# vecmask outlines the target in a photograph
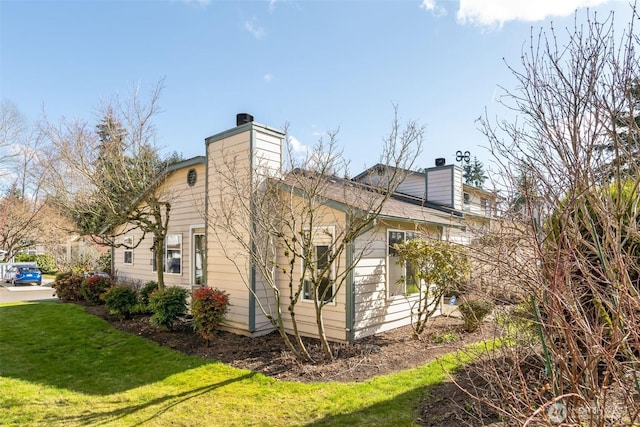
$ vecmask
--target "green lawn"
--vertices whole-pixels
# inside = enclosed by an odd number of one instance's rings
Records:
[[[421,367],[396,374],[378,377],[363,383],[327,383],[305,384],[278,381],[250,371],[236,369],[223,364],[185,355],[143,339],[120,332],[101,319],[88,314],[79,306],[49,302],[45,303],[0,305],[0,426],[44,425],[48,426],[121,425],[167,426],[258,426],[331,425],[394,426],[413,425],[419,414],[419,404],[431,386],[447,378],[443,368],[452,369],[463,362],[452,356]]]

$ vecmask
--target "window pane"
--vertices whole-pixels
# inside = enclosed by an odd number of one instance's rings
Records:
[[[322,300],[326,302],[333,300],[333,271],[330,265],[332,234],[323,230],[318,230],[313,237],[318,244],[314,244],[309,248],[312,252],[311,262],[314,263],[305,270],[305,279],[303,283],[303,299],[309,300],[313,300],[316,294]],[[314,284],[318,288],[314,289]]]
[[[328,266],[329,262],[329,246],[323,245],[314,247],[316,248],[316,267],[318,271],[323,269]]]
[[[388,231],[388,241],[389,245],[388,254],[388,289],[389,297],[413,294],[419,292],[419,285],[415,283],[411,266],[407,264],[398,264],[399,258],[396,251],[393,247],[394,244],[399,244],[407,240],[420,237],[416,232],[392,231]]]
[[[411,265],[407,263],[405,267],[405,293],[408,295],[417,293],[420,291],[419,286],[416,282],[414,278],[414,269]]]
[[[165,268],[165,272],[177,274],[181,273],[181,235],[167,235],[166,238],[166,247]]]
[[[308,300],[312,300],[313,298],[311,282],[309,280],[305,280],[304,282],[303,289],[303,298]]]
[[[133,264],[133,252],[130,250],[125,250],[124,253],[124,264]]]
[[[203,269],[204,265],[205,239],[205,235],[201,234],[195,234],[194,237],[194,261],[195,283],[196,285],[200,285],[204,284],[204,278]]]
[[[319,299],[323,300],[326,302],[331,300],[333,296],[333,288],[331,280],[325,277],[321,279],[318,291]]]
[[[389,255],[395,255],[396,251],[393,247],[394,244],[398,244],[403,242],[405,239],[405,233],[400,231],[390,231],[389,230],[388,235]]]
[[[404,265],[398,263],[399,258],[393,255],[389,255],[388,260],[388,280],[389,296],[392,297],[393,296],[404,295],[405,284],[404,280],[405,274],[405,269]]]

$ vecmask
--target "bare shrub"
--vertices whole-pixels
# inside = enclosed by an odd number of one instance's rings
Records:
[[[532,34],[530,48],[523,53],[521,68],[510,68],[517,81],[517,90],[505,92],[505,104],[519,118],[491,123],[486,118],[482,124],[502,173],[504,187],[510,190],[506,218],[493,235],[475,249],[485,257],[486,269],[491,271],[495,281],[516,290],[524,322],[519,326],[538,338],[503,346],[482,363],[476,364],[473,374],[484,378],[483,385],[467,391],[499,414],[505,421],[518,425],[631,425],[640,419],[638,396],[640,389],[640,295],[640,260],[639,158],[640,85],[639,42],[632,21],[620,39],[614,36],[613,14],[600,21],[587,12],[584,24],[576,14],[576,27],[563,36],[553,28]],[[633,7],[633,19],[639,18]]]

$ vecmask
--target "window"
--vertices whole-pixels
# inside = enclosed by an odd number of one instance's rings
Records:
[[[126,265],[133,265],[133,238],[131,237],[124,237],[123,241],[124,253],[123,263]]]
[[[181,235],[168,235],[165,239],[165,272],[169,273],[180,274],[181,272],[181,264],[182,242]]]
[[[491,206],[488,199],[484,198],[481,198],[481,208],[483,212],[484,212],[486,216],[491,216]]]
[[[327,302],[332,301],[334,292],[333,286],[334,278],[333,266],[330,262],[331,258],[331,247],[333,243],[333,227],[315,229],[313,235],[306,234],[306,239],[312,239],[311,252],[311,265],[303,265],[305,277],[303,288],[303,300],[314,300],[314,284],[315,282],[318,299]]]
[[[205,250],[205,234],[199,233],[195,233],[193,236],[193,249],[194,253],[192,259],[193,283],[197,285],[204,285]]]
[[[420,291],[419,285],[415,283],[411,266],[405,263],[401,264],[398,263],[399,259],[394,245],[418,237],[417,233],[404,231],[388,230],[388,248],[387,267],[388,273],[388,295],[391,297],[414,294]]]
[[[164,248],[163,268],[165,273],[181,274],[182,248],[182,235],[178,234],[173,235],[168,235],[165,237]],[[152,270],[157,271],[155,252],[152,248]]]
[[[193,187],[195,184],[197,180],[197,173],[196,169],[192,168],[191,170],[190,168],[187,174],[187,182],[190,187]]]

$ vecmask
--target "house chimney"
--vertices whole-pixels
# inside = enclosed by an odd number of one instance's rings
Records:
[[[238,113],[236,117],[236,126],[240,126],[247,123],[252,122],[253,122],[254,118],[253,116],[247,113]]]
[[[444,158],[436,158],[435,161],[435,166],[438,167],[444,166],[446,163],[446,159]]]

